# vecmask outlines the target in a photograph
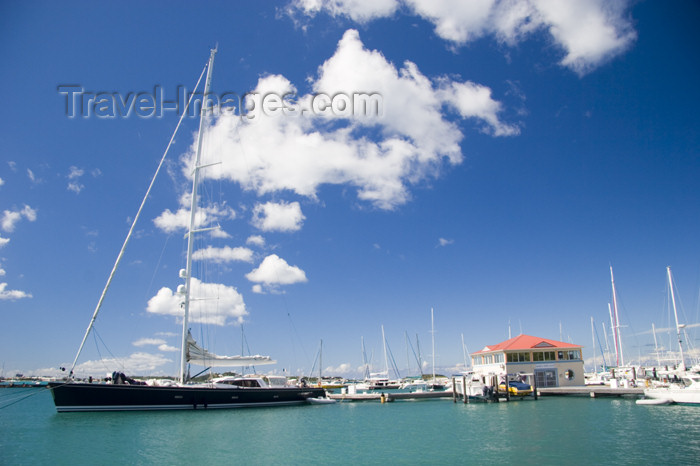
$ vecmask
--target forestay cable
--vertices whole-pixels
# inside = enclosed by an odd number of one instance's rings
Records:
[[[131,237],[144,206],[167,155],[182,122],[188,111],[190,104],[194,97],[204,74],[208,66],[208,62],[204,68],[190,97],[167,146],[149,186],[130,228],[101,295],[71,367],[69,377],[73,377],[73,372],[83,348],[87,338],[93,327],[105,297]]]

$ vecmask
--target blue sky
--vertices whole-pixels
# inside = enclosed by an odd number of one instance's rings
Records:
[[[695,2],[550,2],[533,0],[468,2],[407,0],[357,1],[291,0],[234,5],[219,1],[188,7],[125,1],[119,5],[39,2],[5,3],[0,9],[0,78],[3,89],[0,174],[0,361],[3,373],[51,374],[71,363],[110,270],[179,115],[170,109],[157,116],[121,115],[108,105],[87,116],[88,103],[69,119],[65,85],[125,99],[139,93],[176,98],[179,85],[192,90],[213,46],[219,44],[211,90],[215,94],[287,95],[287,103],[307,108],[313,95],[381,95],[382,114],[362,117],[338,112],[221,117],[210,123],[204,159],[217,165],[205,170],[206,194],[200,203],[220,231],[202,236],[201,255],[215,259],[210,267],[198,260],[198,277],[219,295],[209,325],[193,324],[193,334],[217,353],[240,354],[242,321],[249,352],[270,355],[279,362],[271,371],[309,372],[322,338],[324,372],[352,376],[362,364],[361,337],[375,365],[381,366],[381,324],[399,368],[407,373],[405,334],[419,339],[424,359],[430,359],[430,308],[434,308],[438,367],[449,374],[463,364],[461,334],[472,352],[521,332],[585,345],[585,358],[592,357],[590,318],[609,327],[610,265],[614,266],[627,361],[652,350],[651,325],[669,327],[665,267],[673,267],[684,323],[698,323],[700,195],[698,56],[700,8]],[[184,266],[182,216],[186,214],[187,170],[198,120],[186,118],[151,196],[76,371],[99,376],[116,369],[139,374],[176,374],[178,365],[177,271]],[[658,342],[668,348],[670,336],[662,331]],[[691,342],[697,345],[696,327],[688,326]]]

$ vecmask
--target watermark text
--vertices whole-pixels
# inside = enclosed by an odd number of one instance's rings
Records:
[[[198,118],[203,110],[217,116],[223,114],[237,115],[251,121],[261,117],[296,116],[308,116],[354,118],[371,118],[383,116],[384,109],[382,94],[375,92],[339,92],[334,94],[318,93],[300,97],[293,93],[282,94],[271,92],[267,93],[249,92],[241,95],[233,92],[216,93],[193,93],[184,86],[178,86],[173,94],[167,95],[164,89],[158,84],[148,91],[128,92],[89,91],[79,84],[62,84],[57,86],[57,91],[64,99],[65,116],[71,119],[80,118],[116,119],[121,118],[162,118],[168,114],[186,115],[193,118]]]

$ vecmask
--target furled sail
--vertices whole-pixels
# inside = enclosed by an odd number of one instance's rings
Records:
[[[187,340],[187,361],[193,364],[212,367],[244,366],[251,365],[259,365],[274,364],[277,363],[268,356],[255,355],[251,356],[220,356],[212,353],[205,349],[200,347],[188,331]]]

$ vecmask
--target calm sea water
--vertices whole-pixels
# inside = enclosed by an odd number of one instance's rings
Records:
[[[36,394],[0,410],[0,464],[126,464],[333,464],[616,464],[700,464],[700,406],[638,406],[631,400],[552,397],[499,404],[455,404],[450,400],[339,403],[332,405],[179,412],[83,413],[56,413],[49,392],[42,389],[0,389],[0,406],[21,395]]]

